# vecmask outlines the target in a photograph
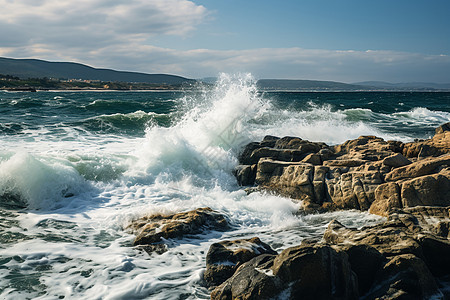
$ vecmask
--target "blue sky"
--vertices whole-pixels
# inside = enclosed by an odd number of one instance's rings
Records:
[[[214,76],[221,72],[250,72],[257,78],[278,78],[331,80],[349,82],[376,80],[395,82],[409,82],[413,81],[450,83],[450,0],[415,1],[393,0],[366,1],[332,0],[299,1],[173,0],[84,0],[75,2],[66,0],[0,0],[0,56],[16,58],[37,58],[55,61],[75,61],[93,66],[151,73],[169,73],[195,78]]]

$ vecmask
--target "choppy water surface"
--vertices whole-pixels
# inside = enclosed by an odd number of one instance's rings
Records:
[[[293,215],[299,205],[285,198],[259,193],[247,195],[237,184],[231,172],[237,163],[236,154],[246,142],[260,139],[267,134],[281,136],[290,135],[334,145],[364,134],[405,141],[432,136],[435,127],[450,120],[450,93],[288,93],[284,92],[262,93],[257,90],[250,76],[224,76],[215,87],[203,91],[191,92],[76,92],[0,93],[0,299],[207,299],[209,295],[201,280],[205,265],[205,256],[210,244],[219,240],[258,236],[277,250],[299,244],[304,238],[321,236],[330,220],[337,219],[345,224],[357,227],[378,222],[379,218],[370,214],[353,211],[304,216]],[[173,241],[169,251],[161,255],[148,255],[130,247],[134,236],[124,229],[131,220],[145,214],[179,212],[207,206],[227,215],[235,228],[227,232],[205,232],[197,237]]]

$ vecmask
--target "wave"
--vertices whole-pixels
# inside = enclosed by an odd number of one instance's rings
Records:
[[[135,111],[135,112],[124,114],[118,113],[110,115],[102,115],[86,119],[82,121],[74,123],[73,125],[82,127],[88,130],[96,132],[111,133],[143,134],[146,128],[152,124],[166,127],[171,125],[171,116],[166,114],[159,114],[151,112],[147,113],[143,111]]]
[[[57,201],[77,195],[81,193],[87,188],[85,180],[82,177],[75,169],[57,160],[52,160],[39,159],[30,154],[22,152],[14,155],[8,159],[0,163],[0,203],[4,205],[21,206],[26,206],[32,209],[48,208],[55,207]]]

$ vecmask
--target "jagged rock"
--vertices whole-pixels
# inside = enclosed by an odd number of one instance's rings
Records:
[[[397,168],[388,173],[385,178],[386,181],[397,181],[399,180],[413,178],[421,176],[428,175],[439,172],[442,167],[450,165],[450,153],[436,158],[433,157],[421,160],[411,164],[403,167]]]
[[[304,212],[318,212],[337,209],[351,209],[368,210],[372,213],[387,216],[392,209],[426,205],[431,206],[446,206],[450,204],[450,139],[449,122],[438,128],[433,139],[407,144],[394,141],[388,141],[372,136],[362,136],[354,140],[350,140],[340,145],[329,147],[322,143],[314,143],[294,137],[279,138],[268,136],[260,143],[251,143],[245,148],[241,157],[247,166],[238,167],[236,176],[240,185],[250,185],[255,184],[262,190],[272,191],[303,202],[302,208]],[[422,154],[413,159],[407,159],[404,154],[420,144]],[[423,158],[426,146],[431,149],[431,144],[435,148],[428,155],[439,156]],[[320,170],[320,176],[316,176],[317,170]],[[445,222],[441,226],[445,232]]]
[[[394,208],[402,208],[401,197],[401,192],[400,187],[397,183],[391,182],[390,183],[380,184],[375,190],[375,200],[371,205],[369,211],[370,213],[375,214],[382,216],[388,216],[389,212]]]
[[[338,251],[327,245],[302,245],[286,249],[277,256],[263,255],[257,257],[239,267],[233,276],[215,289],[211,294],[211,299],[272,299],[278,297],[285,299],[357,299],[358,289],[355,275],[351,270],[347,255],[342,251]]]
[[[427,225],[422,221],[419,221],[414,215],[402,213],[390,215],[388,221],[374,226],[366,227],[359,230],[348,228],[336,221],[331,222],[324,234],[324,240],[329,243],[335,245],[368,245],[374,248],[386,257],[407,254],[412,254],[423,260],[433,275],[438,276],[448,275],[450,268],[450,240],[435,235],[431,233],[432,228],[431,225],[438,223],[429,219]],[[426,231],[428,225],[431,230]]]
[[[369,161],[377,161],[385,158],[392,155],[396,149],[396,147],[393,143],[382,140],[384,139],[373,136],[362,136],[354,140],[349,140],[342,144],[333,147],[335,153],[343,159],[357,159]]]
[[[403,154],[407,157],[418,157],[437,156],[445,154],[450,153],[450,131],[447,129],[450,127],[449,122],[438,127],[434,136],[430,139],[424,141],[418,142],[408,143],[404,144],[403,150]]]
[[[440,292],[433,276],[427,267],[423,260],[411,254],[405,254],[392,257],[379,274],[373,290],[363,298],[370,299],[380,298],[385,299],[427,299],[433,296],[438,296],[443,297],[442,293]]]
[[[398,153],[385,158],[384,157],[383,164],[389,166],[390,166],[395,168],[405,166],[411,164],[412,162],[402,155],[403,154]]]
[[[331,221],[324,234],[324,240],[331,244],[337,245],[341,244],[356,245],[370,245],[386,257],[410,253],[418,256],[422,256],[422,250],[420,244],[414,239],[406,226],[400,222],[388,222],[370,227],[366,227],[360,230],[348,228],[336,221]]]
[[[450,206],[450,177],[440,174],[433,175],[422,176],[403,182],[401,186],[401,199],[403,207],[410,207],[427,205],[430,206]]]
[[[326,181],[328,192],[332,202],[335,203],[338,208],[345,209],[353,209],[368,210],[375,197],[375,190],[382,181],[380,173],[376,171],[369,171],[367,172],[351,172],[343,174],[339,177]]]
[[[369,291],[373,284],[376,278],[376,275],[386,262],[386,258],[378,251],[374,248],[368,245],[340,245],[339,248],[347,253],[349,262],[352,270],[357,276],[359,296],[365,295]]]
[[[127,227],[137,234],[137,235],[133,243],[134,246],[141,245],[156,245],[162,242],[163,237],[165,239],[179,238],[185,235],[197,234],[206,229],[224,231],[230,226],[224,216],[208,207],[206,208],[201,208],[191,211],[169,215],[153,215],[144,217],[134,221]],[[151,249],[157,249],[160,253],[164,247],[156,246],[143,248],[147,251],[154,251]]]
[[[257,166],[256,164],[252,165],[238,165],[235,170],[235,175],[238,181],[238,184],[242,186],[249,186],[254,184],[256,176],[256,172]]]
[[[208,286],[218,286],[233,275],[237,268],[244,263],[257,256],[265,254],[277,255],[277,252],[273,250],[270,246],[262,242],[259,238],[255,237],[256,238],[228,241],[224,241],[212,244],[210,247],[206,257],[206,270],[204,274],[204,278]]]
[[[283,282],[277,277],[273,276],[271,269],[275,255],[260,255],[245,263],[237,269],[233,276],[217,287],[211,292],[211,299],[230,300],[238,299],[247,300],[267,300],[272,299],[283,291],[284,287]]]
[[[312,181],[314,177],[314,166],[310,164],[300,162],[296,163],[292,163],[277,161],[268,158],[264,158],[259,161],[257,169],[256,182],[263,187],[277,192],[285,196],[291,197],[295,199],[304,200],[316,201]]]

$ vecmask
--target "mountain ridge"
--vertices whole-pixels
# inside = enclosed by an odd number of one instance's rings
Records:
[[[101,81],[124,82],[133,82],[163,84],[175,84],[192,83],[196,80],[186,78],[181,76],[165,74],[149,74],[137,72],[123,71],[118,71],[110,69],[95,68],[87,65],[73,62],[53,62],[37,59],[16,59],[0,57],[0,74],[16,76],[22,79],[31,78],[42,78],[44,77],[60,79],[100,80]]]

